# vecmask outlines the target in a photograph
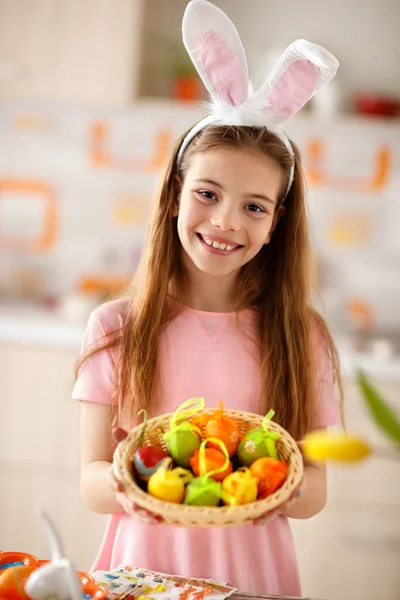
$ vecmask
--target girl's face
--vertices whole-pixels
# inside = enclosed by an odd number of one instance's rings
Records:
[[[178,233],[183,250],[183,261],[190,273],[194,266],[204,273],[216,276],[236,275],[240,268],[251,260],[269,240],[280,213],[277,203],[282,183],[282,175],[279,167],[275,161],[259,153],[235,148],[221,148],[194,155],[186,175],[174,214],[177,218]]]

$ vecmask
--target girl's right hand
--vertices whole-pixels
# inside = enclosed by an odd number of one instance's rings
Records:
[[[111,488],[116,492],[116,499],[119,503],[124,511],[131,516],[137,518],[139,515],[142,522],[144,519],[147,523],[154,524],[162,522],[162,517],[154,514],[139,506],[134,502],[131,501],[125,492],[125,490],[121,475],[115,461],[114,460],[109,470],[109,481]],[[118,443],[122,441],[127,437],[128,433],[127,431],[118,427],[113,429],[112,434],[113,439]]]

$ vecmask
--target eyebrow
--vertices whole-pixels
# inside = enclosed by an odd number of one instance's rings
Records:
[[[247,198],[256,199],[268,202],[275,206],[276,202],[269,197],[263,194],[252,193],[248,193],[244,195]],[[222,185],[215,181],[210,179],[196,179],[195,181],[199,183],[204,183],[212,185],[219,188],[219,189],[223,191],[223,189]]]

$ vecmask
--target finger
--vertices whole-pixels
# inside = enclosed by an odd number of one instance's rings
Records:
[[[118,443],[122,441],[127,437],[128,433],[127,431],[120,427],[114,427],[112,430],[112,436],[114,440]]]
[[[123,492],[117,492],[116,494],[116,498],[119,503],[122,507],[124,511],[128,514],[132,515],[133,511],[133,504]]]
[[[114,469],[114,465],[112,465],[109,470],[108,473],[108,480],[110,484],[112,489],[116,492],[122,492],[124,491],[124,487],[122,483],[117,477]]]
[[[261,526],[264,525],[273,519],[280,514],[281,514],[281,508],[277,508],[263,515],[262,515],[253,521],[253,525],[257,526]]]

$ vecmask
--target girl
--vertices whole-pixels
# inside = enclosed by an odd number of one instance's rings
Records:
[[[311,429],[339,423],[340,418],[332,386],[339,367],[334,345],[322,318],[311,308],[309,282],[309,247],[303,178],[299,151],[277,126],[301,107],[336,71],[337,61],[323,49],[300,40],[289,47],[265,84],[254,95],[250,91],[244,53],[234,26],[224,14],[204,0],[189,2],[183,22],[184,43],[214,101],[210,115],[179,140],[172,154],[151,223],[148,239],[130,297],[109,302],[96,309],[89,318],[73,396],[82,402],[82,465],[81,486],[83,499],[92,510],[111,515],[101,550],[93,568],[107,570],[123,563],[172,574],[223,580],[245,592],[296,595],[301,593],[293,542],[287,517],[306,519],[320,512],[326,501],[326,467],[306,463],[301,496],[289,502],[275,518],[262,525],[213,529],[167,527],[138,521],[120,483],[117,494],[108,477],[116,444],[111,435],[113,425],[131,428],[140,409],[146,408],[150,416],[174,411],[181,401],[201,395],[212,408],[221,398],[229,408],[265,414],[273,406],[276,420],[298,440]]]

